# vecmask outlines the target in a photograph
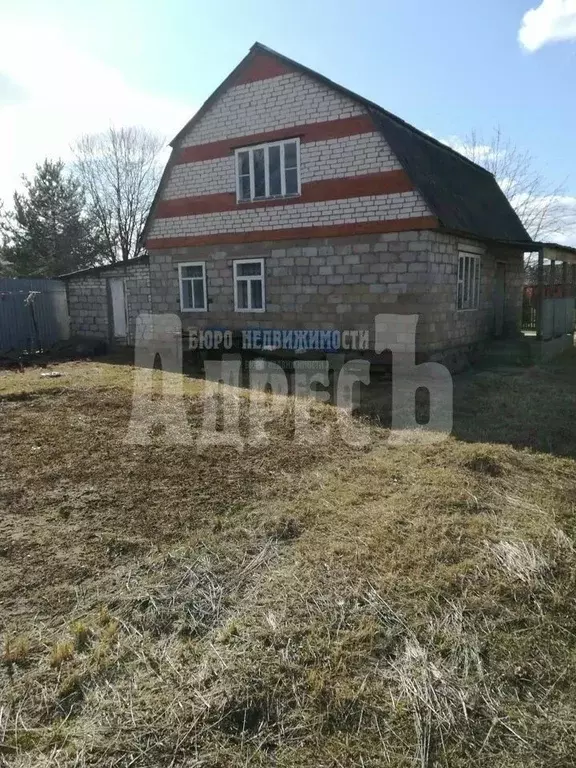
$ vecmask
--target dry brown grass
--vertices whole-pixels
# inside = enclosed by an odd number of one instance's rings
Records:
[[[529,768],[573,765],[576,688],[575,552],[576,440],[571,433],[576,399],[575,363],[570,358],[555,366],[507,376],[462,376],[457,383],[455,436],[438,446],[388,444],[385,384],[368,393],[373,441],[369,450],[352,449],[336,438],[314,445],[294,442],[290,409],[274,425],[270,444],[238,451],[221,445],[200,453],[186,446],[126,446],[121,443],[130,413],[132,370],[127,366],[79,363],[62,365],[63,378],[40,380],[35,370],[0,377],[1,543],[0,594],[5,662],[0,670],[0,759],[10,766],[164,766],[322,768],[341,766],[505,766]],[[187,415],[193,432],[201,422],[201,382],[187,380]],[[313,413],[318,427],[334,424],[334,410],[323,406]],[[26,638],[25,653],[18,653],[18,638]]]

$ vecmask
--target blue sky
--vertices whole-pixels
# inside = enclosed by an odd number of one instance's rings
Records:
[[[576,98],[576,0],[485,0],[481,3],[456,0],[356,0],[352,3],[300,0],[277,4],[259,0],[194,2],[190,0],[117,0],[79,1],[0,0],[0,148],[0,196],[7,197],[21,172],[28,172],[45,154],[67,156],[68,146],[78,133],[101,129],[110,123],[140,122],[171,138],[257,40],[317,70],[442,139],[461,136],[473,129],[486,133],[499,124],[505,135],[535,155],[540,169],[576,197]]]

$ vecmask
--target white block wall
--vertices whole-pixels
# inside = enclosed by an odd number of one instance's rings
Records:
[[[326,179],[348,177],[377,172],[382,172],[402,169],[401,165],[381,134],[374,132],[324,141],[304,143],[301,146],[301,182],[305,182]]]
[[[245,138],[248,145],[250,135],[314,123],[366,115],[366,110],[341,94],[303,74],[292,73],[232,87],[224,93],[182,140],[180,147],[193,146],[233,138]],[[149,233],[150,238],[197,236],[247,232],[255,230],[283,229],[420,217],[432,215],[417,190],[409,193],[372,196],[279,206],[249,208],[241,206],[231,211],[176,217],[156,218]],[[372,173],[401,170],[401,165],[380,133],[372,129],[365,133],[321,141],[301,143],[301,183],[359,176]],[[236,174],[234,153],[223,157],[173,166],[162,194],[163,201],[222,193],[234,194],[236,189]]]
[[[323,141],[302,143],[300,148],[301,162],[301,183],[319,180],[355,176],[368,173],[401,170],[401,165],[394,155],[381,134],[374,132]],[[173,199],[225,192],[235,193],[235,158],[233,154],[225,157],[177,165],[173,169],[163,193],[163,199]]]
[[[379,196],[370,196],[282,206],[261,207],[192,216],[163,218],[155,220],[151,230],[150,237],[154,238],[204,235],[262,230],[288,229],[296,227],[336,225],[350,223],[419,217],[428,215],[428,210],[417,191]]]
[[[271,130],[356,116],[364,114],[364,109],[339,93],[301,73],[292,73],[236,86],[222,95],[184,139],[181,146],[191,146],[238,136],[245,136]]]
[[[175,165],[172,170],[168,182],[163,191],[162,200],[175,199],[183,197],[198,196],[223,192],[235,192],[236,188],[235,171],[235,158],[233,154],[228,156],[204,161]]]

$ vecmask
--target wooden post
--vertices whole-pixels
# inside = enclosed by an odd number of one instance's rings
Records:
[[[536,322],[537,338],[541,340],[542,338],[543,317],[544,297],[544,250],[541,246],[538,252],[538,271],[537,269],[538,281],[537,308]]]
[[[568,263],[565,261],[563,261],[562,266],[562,281],[563,285],[562,288],[562,295],[565,299],[569,295],[568,290]]]

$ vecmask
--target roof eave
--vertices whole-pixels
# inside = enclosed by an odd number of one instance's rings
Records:
[[[58,275],[56,279],[64,280],[88,274],[92,274],[107,270],[119,268],[125,268],[137,263],[145,263],[149,261],[149,254],[143,254],[128,260],[124,260],[106,264],[92,266],[71,272]]]

